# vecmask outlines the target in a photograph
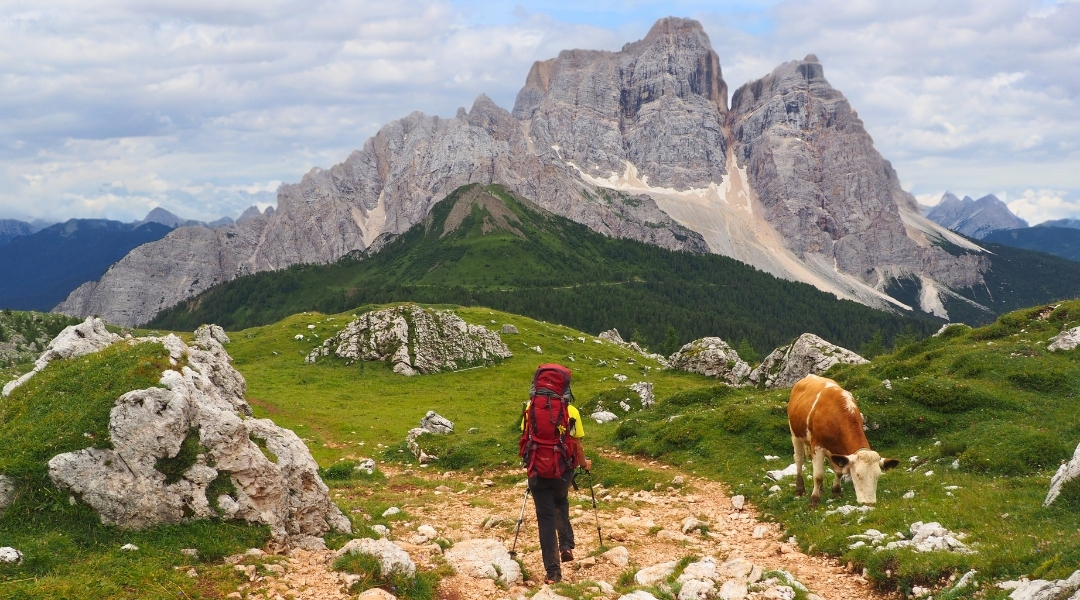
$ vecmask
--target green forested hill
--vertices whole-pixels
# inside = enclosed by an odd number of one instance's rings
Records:
[[[631,240],[609,238],[569,220],[551,214],[498,186],[467,186],[436,205],[428,217],[372,256],[362,256],[323,266],[306,265],[239,278],[161,313],[148,325],[158,328],[188,330],[209,321],[233,330],[269,323],[308,309],[332,314],[367,304],[409,300],[418,302],[484,306],[564,324],[593,333],[615,327],[626,337],[634,336],[656,350],[674,351],[676,344],[707,335],[717,335],[736,345],[745,340],[761,355],[807,331],[846,347],[859,349],[879,332],[887,344],[900,335],[926,335],[941,324],[931,319],[888,314],[824,293],[806,284],[783,281],[725,256],[675,252]]]

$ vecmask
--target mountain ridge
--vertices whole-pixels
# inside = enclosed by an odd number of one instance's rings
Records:
[[[533,65],[511,113],[482,95],[451,120],[414,113],[386,125],[338,166],[311,169],[299,183],[281,185],[275,212],[226,226],[225,238],[174,232],[146,250],[127,256],[95,283],[75,291],[56,310],[78,315],[97,313],[118,324],[135,324],[215,283],[249,273],[280,269],[299,263],[328,263],[367,247],[384,234],[398,235],[425,218],[436,204],[461,185],[499,183],[548,210],[610,236],[635,239],[665,248],[727,255],[782,278],[809,283],[831,294],[888,310],[916,309],[945,317],[944,298],[950,291],[980,285],[991,262],[980,246],[924,218],[842,94],[829,84],[815,55],[784,63],[762,78],[740,87],[728,102],[719,60],[700,22],[672,17],[659,20],[644,38],[613,52],[571,49]],[[916,277],[924,290],[914,307],[888,295],[891,281]],[[942,251],[942,242],[967,249],[959,255]],[[131,303],[133,294],[147,301]]]
[[[941,325],[938,320],[902,318],[834,297],[809,285],[781,280],[727,257],[667,250],[636,241],[607,237],[551,212],[501,186],[472,184],[455,191],[420,223],[394,238],[376,253],[354,255],[327,266],[306,265],[239,278],[162,312],[146,326],[161,329],[183,329],[193,322],[215,322],[232,329],[270,323],[286,315],[313,310],[329,314],[349,310],[360,305],[407,301],[483,306],[507,310],[597,333],[614,327],[658,347],[667,342],[669,325],[681,341],[717,334],[735,343],[745,339],[763,354],[809,330],[840,344],[857,347],[881,329],[889,341],[910,331],[927,335]],[[774,317],[762,322],[760,314]]]

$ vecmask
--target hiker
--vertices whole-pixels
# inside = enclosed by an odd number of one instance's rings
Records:
[[[527,472],[529,489],[533,496],[545,569],[545,584],[552,584],[561,580],[561,562],[573,561],[574,536],[569,517],[568,491],[573,484],[577,466],[589,471],[592,462],[585,457],[581,441],[584,431],[579,411],[571,404],[573,398],[570,387],[571,372],[565,366],[545,363],[537,368],[521,423],[522,432],[519,447]]]

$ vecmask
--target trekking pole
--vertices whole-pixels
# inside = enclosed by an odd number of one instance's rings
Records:
[[[515,530],[515,536],[512,548],[509,553],[511,558],[516,558],[516,545],[521,526],[523,523],[525,509],[529,495],[532,489],[527,486],[521,509]]]
[[[597,503],[594,491],[594,479],[590,469],[585,471],[589,475],[590,481],[590,493],[592,500],[592,505],[594,509],[594,515],[600,548],[604,547],[598,515]]]

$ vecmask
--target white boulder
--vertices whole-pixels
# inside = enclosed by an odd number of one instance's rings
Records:
[[[1068,482],[1080,478],[1080,445],[1078,445],[1070,461],[1061,465],[1051,480],[1051,484],[1043,506],[1049,506],[1060,495],[1062,487]]]
[[[677,565],[677,561],[671,561],[647,567],[638,571],[634,577],[635,582],[639,585],[647,586],[652,585],[672,575]]]
[[[387,539],[364,539],[352,539],[335,553],[335,558],[347,555],[353,555],[362,554],[374,557],[379,561],[381,575],[386,576],[396,572],[411,578],[415,576],[416,566],[406,551]]]
[[[837,364],[863,364],[869,362],[854,352],[828,342],[813,334],[804,333],[790,345],[777,348],[764,359],[761,364],[748,375],[749,382],[754,385],[762,385],[768,389],[790,387],[809,374],[820,374]]]
[[[623,546],[617,546],[601,554],[602,557],[617,567],[624,568],[629,565],[629,551]]]
[[[501,328],[501,334],[518,334],[519,332],[515,325],[510,324],[503,324]]]
[[[445,552],[444,557],[457,573],[476,578],[488,578],[501,582],[505,585],[510,586],[519,584],[522,580],[521,570],[517,562],[512,559],[503,543],[492,539],[475,539],[459,542]]]
[[[731,385],[743,385],[747,378],[751,373],[751,369],[727,343],[719,337],[705,337],[686,344],[668,358],[668,362],[672,368],[717,378]]]
[[[657,600],[657,598],[652,594],[643,590],[636,590],[636,591],[620,596],[617,600]]]
[[[591,414],[590,417],[597,422],[595,423],[601,424],[605,423],[612,422],[618,419],[617,415],[611,412],[607,411],[598,411]]]
[[[1069,578],[1063,580],[1049,581],[1040,579],[1028,581],[1000,582],[997,586],[1005,589],[1014,588],[1009,596],[1010,600],[1061,600],[1065,599],[1072,600],[1080,596],[1080,570],[1076,570]]]
[[[121,340],[120,336],[110,332],[106,329],[104,321],[95,317],[88,317],[83,323],[65,328],[49,343],[45,350],[36,361],[33,369],[19,378],[6,384],[3,389],[2,394],[5,398],[10,395],[12,391],[23,384],[53,361],[59,359],[67,359],[96,352],[112,344]]]
[[[275,538],[286,541],[295,536],[320,536],[331,530],[350,532],[351,522],[329,501],[328,489],[318,476],[318,466],[305,445],[292,431],[282,429],[269,420],[248,418],[252,411],[245,398],[246,384],[210,327],[196,331],[196,341],[190,348],[172,333],[164,338],[142,338],[128,343],[162,343],[174,361],[187,360],[178,370],[164,370],[158,387],[131,391],[118,398],[110,412],[109,432],[112,448],[91,448],[55,455],[48,463],[52,483],[90,505],[105,524],[131,529],[210,518],[225,518],[267,524]],[[198,453],[190,464],[175,464],[183,444],[198,444]],[[214,498],[206,497],[211,487],[228,490]],[[210,485],[224,479],[225,486]]]
[[[1053,351],[1063,351],[1072,350],[1080,345],[1080,325],[1071,329],[1062,332],[1053,338],[1048,346],[1048,350]]]
[[[684,582],[678,594],[678,600],[704,600],[712,596],[715,589],[715,584],[710,580],[691,579]]]
[[[22,553],[18,550],[12,547],[0,547],[0,564],[20,564],[23,559]]]

